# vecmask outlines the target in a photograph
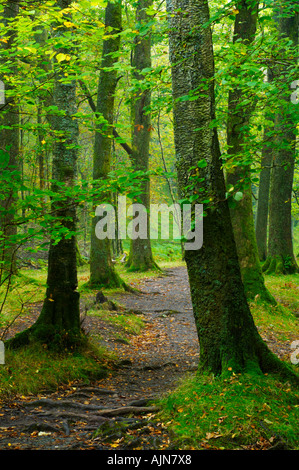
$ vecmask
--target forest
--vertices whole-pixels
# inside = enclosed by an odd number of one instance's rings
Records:
[[[298,122],[298,52],[299,6],[297,0],[26,0],[0,0],[0,450],[96,450],[108,453],[106,464],[140,464],[145,450],[154,454],[151,465],[191,464],[195,451],[299,450],[299,176],[297,144]],[[175,453],[180,461],[169,461]]]

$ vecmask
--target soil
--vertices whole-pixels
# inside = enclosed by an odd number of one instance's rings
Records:
[[[161,423],[155,418],[158,411],[157,405],[154,401],[175,388],[181,378],[195,371],[199,360],[199,345],[192,310],[187,273],[185,266],[166,270],[164,274],[154,278],[147,278],[133,285],[138,291],[115,294],[110,300],[124,307],[127,312],[133,312],[141,317],[145,324],[139,335],[128,334],[120,338],[116,329],[96,317],[85,316],[83,325],[89,334],[100,333],[102,342],[108,350],[117,353],[118,361],[115,370],[106,377],[92,384],[73,384],[51,393],[46,392],[36,397],[20,397],[16,399],[4,401],[0,409],[0,450],[124,450],[169,449],[173,448],[172,437],[165,424]],[[265,338],[269,346],[279,357],[284,358],[290,353],[289,343],[278,342],[274,336]],[[31,314],[20,322],[19,329],[23,329],[34,322],[39,312],[36,305]]]

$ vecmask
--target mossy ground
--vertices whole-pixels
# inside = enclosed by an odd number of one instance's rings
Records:
[[[5,356],[5,364],[0,367],[0,398],[10,397],[20,395],[35,395],[43,391],[53,391],[64,385],[69,385],[73,382],[89,383],[91,381],[100,379],[106,376],[113,360],[113,356],[108,354],[103,348],[97,348],[91,344],[84,350],[79,353],[70,353],[58,354],[50,352],[41,345],[34,344],[15,351],[6,351]]]
[[[218,378],[198,374],[184,380],[181,385],[172,393],[160,401],[163,410],[157,418],[164,422],[172,432],[172,441],[175,448],[185,449],[244,450],[262,450],[276,446],[283,450],[299,448],[299,433],[298,429],[299,407],[299,392],[286,383],[284,384],[272,377],[263,377],[232,374],[230,378]]]

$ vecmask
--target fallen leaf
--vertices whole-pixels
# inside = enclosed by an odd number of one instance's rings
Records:
[[[209,439],[221,437],[222,435],[218,433],[206,433],[206,437],[209,441]]]

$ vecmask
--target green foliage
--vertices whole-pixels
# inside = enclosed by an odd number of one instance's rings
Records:
[[[1,169],[5,169],[7,166],[9,162],[9,148],[5,149],[7,150],[0,149],[0,167]]]

